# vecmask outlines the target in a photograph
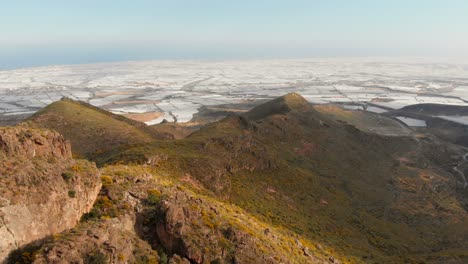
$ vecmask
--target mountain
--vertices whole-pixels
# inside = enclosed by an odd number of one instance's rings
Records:
[[[156,139],[163,139],[174,138],[170,135],[165,133],[160,133],[147,127],[145,124],[103,110],[81,101],[74,101],[66,97],[61,100],[53,103],[39,111],[24,122],[29,126],[33,127],[53,129],[65,136],[72,144],[74,153],[81,157],[92,159],[100,153],[115,150],[121,147],[136,144],[143,144],[151,142]]]
[[[246,117],[252,120],[258,120],[274,114],[283,114],[295,110],[297,111],[303,109],[307,109],[312,112],[311,106],[303,97],[296,93],[290,93],[288,94],[255,107],[250,111],[245,114]]]
[[[468,196],[462,177],[468,166],[464,157],[466,149],[424,132],[415,131],[388,117],[342,110],[332,106],[314,106],[298,94],[292,93],[257,106],[247,112],[228,116],[174,140],[151,137],[144,141],[127,143],[93,154],[93,159],[99,162],[103,186],[92,209],[76,227],[42,243],[38,248],[22,251],[34,256],[36,263],[51,263],[70,255],[70,261],[136,262],[143,263],[259,263],[460,263],[468,261],[466,249],[468,226]],[[66,131],[86,126],[87,118],[79,118],[80,124],[63,122],[61,130]],[[82,129],[87,133],[93,133],[93,142],[106,141],[105,134],[97,134],[92,130]],[[75,138],[75,145],[88,144],[86,136]],[[37,126],[48,127],[51,123],[42,121],[33,118]],[[132,126],[125,131],[141,131],[138,126],[124,122]],[[120,132],[113,130],[112,137],[119,138]],[[73,106],[82,103],[66,102]]]
[[[263,220],[286,228],[314,242],[331,247],[353,260],[367,259],[378,262],[392,262],[441,258],[448,253],[447,249],[462,255],[465,239],[458,236],[460,230],[466,230],[466,195],[459,182],[460,178],[452,169],[452,164],[462,161],[463,150],[456,146],[439,140],[428,135],[384,136],[362,131],[352,125],[318,112],[301,97],[296,94],[290,94],[257,107],[242,116],[230,116],[220,121],[206,126],[177,142],[160,142],[126,150],[109,159],[110,163],[127,162],[136,162],[152,164],[171,175],[193,178],[219,199],[238,205]],[[432,233],[437,233],[445,239],[434,237]]]

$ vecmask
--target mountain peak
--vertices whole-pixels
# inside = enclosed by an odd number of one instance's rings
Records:
[[[297,93],[295,92],[291,92],[293,93],[289,93],[281,97],[278,98],[282,100],[287,104],[287,105],[293,109],[295,108],[302,107],[309,104],[307,100],[304,97]]]
[[[286,94],[278,98],[293,99],[299,99],[305,102],[307,102],[305,98],[298,93],[296,92],[293,92]]]
[[[142,144],[150,142],[156,138],[160,138],[157,133],[147,128],[145,124],[132,120],[128,119],[123,116],[114,114],[81,101],[76,101],[65,97],[58,101],[54,102],[41,110],[28,119],[25,123],[34,128],[43,128],[52,129],[60,133],[70,140],[74,151],[81,156],[90,158],[97,153],[103,152],[129,144]]]
[[[69,97],[65,96],[64,96],[59,100],[62,101],[76,101],[74,100]]]
[[[294,110],[299,111],[306,108],[310,105],[308,101],[298,93],[293,92],[272,100],[268,102],[258,106],[249,111],[246,115],[249,119],[256,120],[264,118],[271,115],[278,114],[282,114],[287,113]]]

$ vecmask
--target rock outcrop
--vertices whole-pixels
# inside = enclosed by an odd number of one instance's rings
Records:
[[[83,214],[90,210],[99,192],[101,185],[99,178],[99,172],[93,163],[73,159],[71,152],[70,144],[58,133],[50,130],[30,129],[22,127],[11,127],[9,128],[0,128],[0,262],[4,261],[12,251],[33,242],[75,226]]]
[[[239,208],[196,193],[178,183],[171,177],[167,178],[158,176],[150,167],[116,165],[103,168],[103,187],[92,210],[77,227],[54,236],[37,249],[21,252],[33,257],[34,263],[88,263],[98,257],[106,263],[159,263],[185,264],[190,263],[263,263],[267,264],[280,263],[327,263],[330,256],[301,244],[291,238],[300,238],[291,232],[278,229],[260,221]]]
[[[109,263],[159,263],[159,257],[156,251],[152,250],[149,244],[139,238],[134,231],[134,215],[124,215],[117,218],[106,219],[99,221],[91,221],[81,225],[69,231],[61,233],[54,239],[45,243],[41,249],[41,253],[34,256],[34,264],[41,264],[52,263],[56,264],[77,263]]]

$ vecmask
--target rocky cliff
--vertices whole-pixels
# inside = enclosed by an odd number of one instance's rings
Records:
[[[47,263],[165,263],[177,264],[198,263],[269,263],[340,263],[325,250],[309,243],[293,233],[280,228],[273,227],[257,219],[242,209],[194,192],[172,177],[160,175],[157,170],[149,167],[117,165],[103,168],[103,187],[91,212],[85,216],[83,221],[73,229],[55,235],[39,247],[21,252],[31,258],[25,262],[38,264]]]
[[[99,192],[101,185],[98,171],[94,164],[84,161],[73,159],[70,146],[60,134],[49,130],[31,129],[20,127],[12,127],[8,128],[0,128],[0,262],[4,261],[11,252],[27,244],[75,226],[83,214],[90,210]]]

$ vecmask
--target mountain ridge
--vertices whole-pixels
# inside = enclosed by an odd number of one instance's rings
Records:
[[[154,261],[170,260],[174,263],[340,263],[464,262],[468,257],[464,249],[467,240],[458,234],[468,231],[467,196],[451,167],[466,153],[461,147],[444,141],[434,136],[414,131],[403,135],[383,135],[351,125],[356,119],[365,127],[367,115],[353,115],[330,108],[316,108],[299,95],[292,93],[258,106],[240,115],[231,115],[219,121],[205,125],[189,135],[177,140],[153,138],[131,144],[123,144],[92,155],[101,169],[103,186],[91,212],[83,217],[82,223],[59,238],[48,241],[36,251],[40,264],[60,257],[60,252],[70,252],[77,261],[84,255],[88,256],[99,254],[104,258],[123,263],[118,257],[135,260],[147,254]],[[107,230],[129,234],[131,246],[146,252],[134,255],[127,251],[109,251],[104,239],[92,239],[88,243],[85,230],[110,238],[112,246],[124,243]],[[72,130],[86,125],[88,121],[81,118],[71,125]],[[84,246],[79,250],[68,245],[69,240]],[[74,145],[86,144],[85,138],[78,138]],[[51,124],[46,120],[34,125],[47,127]],[[53,109],[56,116],[64,107]],[[102,139],[99,134],[92,134],[97,137],[94,142]]]
[[[47,128],[55,130],[59,132],[72,142],[74,152],[78,155],[92,160],[97,155],[101,152],[117,149],[122,146],[141,143],[148,143],[156,139],[170,139],[174,138],[170,134],[157,132],[147,126],[143,123],[129,119],[123,116],[114,114],[94,106],[82,101],[76,101],[65,97],[58,101],[53,103],[44,108],[23,122],[23,124],[32,127]]]

